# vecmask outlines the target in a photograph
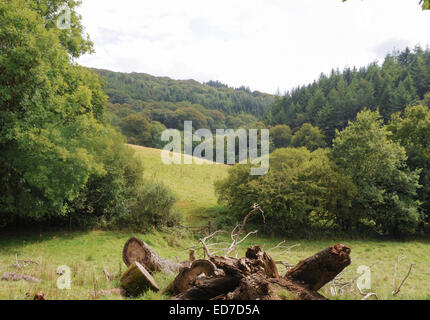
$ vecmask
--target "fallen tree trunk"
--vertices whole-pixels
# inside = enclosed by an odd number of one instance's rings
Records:
[[[132,236],[125,244],[123,250],[123,260],[126,265],[129,266],[136,261],[143,265],[150,273],[155,272],[161,272],[167,274],[174,274],[178,272],[188,265],[192,264],[188,261],[179,263],[166,259],[161,258],[160,256],[156,254],[152,248],[142,241]],[[190,253],[190,260],[191,258],[191,251]]]
[[[327,283],[334,279],[342,270],[350,264],[350,259],[349,255],[351,251],[348,246],[341,244],[336,245],[321,251],[314,255],[302,261],[286,273],[285,277],[296,282],[302,283],[307,286],[312,290],[317,291]]]
[[[41,280],[37,278],[31,276],[20,274],[12,273],[8,272],[4,272],[2,277],[1,280],[6,281],[15,281],[24,280],[28,282],[37,283],[41,282]]]
[[[175,299],[193,300],[197,299],[230,300],[267,300],[284,299],[307,300],[321,300],[326,298],[317,292],[321,287],[330,281],[347,266],[350,264],[349,247],[339,244],[324,250],[304,260],[291,270],[284,277],[280,277],[277,270],[275,261],[258,246],[250,247],[246,253],[246,257],[240,259],[229,257],[212,256],[208,259],[216,266],[218,275],[200,278],[189,284],[189,289],[178,294]],[[225,276],[219,276],[222,272]]]
[[[145,290],[150,289],[156,292],[159,291],[159,287],[153,278],[150,274],[139,262],[135,261],[124,273],[121,278],[121,287],[124,291],[127,296],[135,297],[139,295],[145,291]]]

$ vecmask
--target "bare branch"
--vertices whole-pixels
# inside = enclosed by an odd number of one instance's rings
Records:
[[[401,256],[397,258],[397,262],[395,263],[393,279],[393,289],[392,294],[395,295],[394,293],[396,292],[396,281],[398,265],[400,262],[406,258],[406,256]]]
[[[413,267],[416,264],[411,264],[408,271],[406,275],[402,281],[396,291],[395,287],[394,290],[392,293],[393,296],[397,295],[400,291],[401,288],[406,281],[409,276],[411,272]]]
[[[232,230],[231,235],[232,242],[228,249],[227,248],[226,256],[230,255],[235,249],[237,245],[241,243],[252,234],[257,234],[258,230],[248,233],[242,240],[239,240],[239,238],[243,232],[246,225],[247,221],[251,215],[259,211],[262,215],[265,223],[265,220],[264,211],[260,208],[258,204],[254,204],[252,210],[245,216],[241,225],[240,226],[238,225]],[[239,226],[239,230],[235,233],[235,231]]]
[[[114,279],[114,277],[105,269],[104,268],[103,272],[105,276],[108,281],[113,281]]]
[[[379,300],[378,295],[377,297],[376,293],[368,293],[360,300],[367,300],[371,297],[373,296],[377,299],[375,300]]]
[[[217,234],[219,233],[223,233],[225,231],[221,230],[217,230],[211,234],[199,240],[201,241],[198,241],[202,244],[203,248],[204,251],[207,256],[210,257],[212,256],[209,249],[207,243],[206,245],[206,241],[207,241],[212,238]]]
[[[282,245],[287,241],[285,240],[284,240],[279,243],[274,247],[267,250],[267,252],[278,248],[282,247]]]
[[[353,285],[361,276],[362,275],[359,275],[355,277],[348,281],[345,281],[343,278],[343,274],[338,274],[331,282],[332,286],[336,288],[336,292],[338,289],[341,294],[342,294],[346,288],[347,288]],[[365,296],[367,294],[363,292],[362,292],[359,287],[358,289],[361,295]],[[378,262],[373,262],[369,267],[370,269]]]
[[[291,268],[295,266],[293,265],[292,265],[286,262],[282,261],[275,261],[276,264],[280,264],[286,267],[287,268]]]

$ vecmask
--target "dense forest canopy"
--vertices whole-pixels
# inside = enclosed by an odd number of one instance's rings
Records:
[[[116,104],[122,104],[126,103],[132,105],[137,109],[141,109],[145,108],[145,103],[153,102],[162,103],[170,102],[174,104],[184,102],[195,105],[199,105],[208,110],[217,110],[226,115],[234,115],[242,113],[248,113],[257,116],[263,115],[267,108],[273,101],[274,96],[256,91],[251,92],[249,88],[244,87],[236,88],[231,88],[217,81],[210,81],[203,84],[193,80],[174,80],[167,77],[157,77],[142,73],[118,73],[105,70],[99,70],[95,69],[93,70],[106,79],[106,86],[105,90],[110,98],[110,102]]]
[[[357,113],[366,107],[371,110],[378,110],[386,122],[393,113],[404,110],[406,106],[415,104],[424,99],[430,99],[426,95],[430,90],[430,50],[416,46],[412,51],[408,47],[403,51],[387,55],[382,64],[372,63],[366,67],[356,68],[345,68],[343,72],[334,69],[329,75],[321,74],[319,79],[308,85],[293,89],[273,104],[265,116],[266,124],[271,125],[285,124],[290,126],[293,131],[298,130],[304,123],[309,123],[320,128],[324,134],[328,144],[334,138],[335,130],[343,129],[349,121],[354,119]]]
[[[109,97],[107,117],[112,125],[118,128],[127,138],[128,142],[144,146],[162,148],[163,144],[160,140],[161,133],[165,128],[183,130],[184,121],[192,121],[194,129],[207,128],[213,131],[217,129],[246,127],[253,128],[264,127],[261,119],[275,100],[275,96],[257,91],[251,92],[248,87],[232,88],[218,81],[210,81],[203,84],[193,80],[175,80],[165,77],[157,77],[140,73],[120,73],[103,70],[94,69],[105,81],[105,91]]]

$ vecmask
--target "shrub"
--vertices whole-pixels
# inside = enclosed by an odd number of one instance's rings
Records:
[[[165,186],[159,182],[144,181],[142,185],[137,188],[135,196],[127,211],[123,212],[113,219],[113,225],[121,227],[125,227],[136,230],[148,230],[153,227],[158,228],[169,226],[171,227],[176,225],[181,221],[181,216],[179,212],[173,211],[173,207],[177,200],[175,195]]]
[[[356,192],[356,188],[349,177],[341,174],[328,156],[329,150],[321,149],[311,152],[304,148],[297,149],[291,148],[277,150],[270,155],[271,166],[268,174],[264,176],[250,176],[249,165],[237,165],[230,169],[229,176],[225,179],[216,183],[216,191],[221,202],[226,202],[232,212],[237,216],[243,217],[250,209],[254,203],[258,203],[264,211],[266,220],[265,231],[280,234],[291,234],[301,230],[328,227],[340,222],[342,218],[348,215],[351,201]]]

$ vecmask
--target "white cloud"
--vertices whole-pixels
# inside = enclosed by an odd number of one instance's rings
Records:
[[[345,4],[338,0],[325,1],[305,0],[233,0],[185,0],[181,1],[169,0],[146,1],[138,0],[84,0],[80,10],[86,30],[95,44],[96,54],[86,55],[77,60],[83,65],[125,72],[144,72],[159,76],[168,76],[176,79],[219,80],[232,86],[250,85],[251,89],[275,93],[279,88],[281,92],[312,81],[322,72],[328,73],[333,67],[342,69],[346,66],[363,66],[382,57],[393,49],[402,49],[407,45],[413,46],[419,43],[423,46],[427,46],[430,12],[422,12],[417,1],[394,0],[389,2],[382,0],[348,0]]]

